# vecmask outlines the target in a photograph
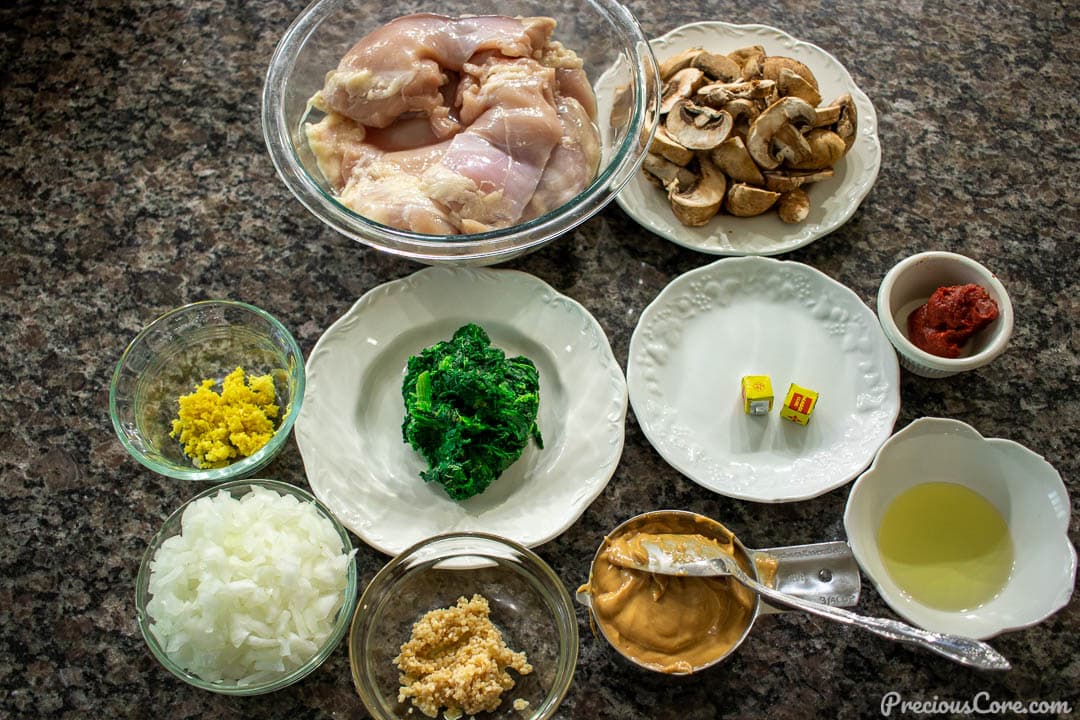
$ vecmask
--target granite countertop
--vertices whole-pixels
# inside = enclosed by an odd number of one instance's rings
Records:
[[[127,456],[112,432],[107,407],[109,377],[123,348],[142,325],[164,311],[193,300],[225,296],[255,303],[285,322],[308,354],[321,333],[365,291],[420,267],[365,248],[324,227],[303,209],[280,182],[265,151],[258,118],[262,78],[277,40],[305,2],[120,1],[95,3],[15,2],[0,9],[0,314],[7,393],[0,414],[0,718],[366,718],[352,686],[344,644],[307,680],[270,696],[238,700],[196,690],[174,679],[150,656],[134,621],[134,581],[140,555],[162,520],[197,488],[153,475]],[[926,3],[916,0],[696,3],[681,8],[637,0],[629,4],[650,36],[699,18],[772,25],[827,49],[844,63],[877,108],[884,163],[875,187],[847,225],[784,258],[809,264],[849,287],[871,308],[885,270],[908,254],[935,249],[962,252],[991,266],[1010,290],[1017,329],[1006,354],[983,369],[941,382],[902,373],[899,428],[922,416],[953,417],[1037,451],[1060,471],[1072,495],[1071,539],[1077,541],[1080,497],[1080,350],[1076,188],[1080,186],[1080,7],[1069,1]],[[908,700],[1067,701],[1080,708],[1080,612],[1077,600],[1037,627],[1002,635],[992,642],[1016,667],[1005,674],[982,673],[812,617],[792,613],[762,620],[735,655],[712,671],[681,680],[628,669],[591,631],[580,607],[580,661],[561,718],[865,717],[877,715],[887,692]],[[631,411],[623,457],[608,487],[567,532],[537,549],[571,589],[586,578],[590,557],[605,532],[634,513],[662,507],[690,509],[724,521],[751,547],[840,539],[847,486],[808,501],[767,505],[731,500],[702,489],[668,465],[648,443]],[[585,305],[603,326],[624,369],[631,332],[643,308],[677,275],[715,260],[645,232],[613,203],[576,231],[507,266],[532,273]],[[306,485],[300,454],[292,440],[265,475]],[[356,561],[365,584],[388,559],[361,543]],[[859,610],[884,616],[890,611],[865,580]]]

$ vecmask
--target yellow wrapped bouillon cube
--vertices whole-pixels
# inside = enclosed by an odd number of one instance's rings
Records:
[[[750,415],[765,415],[771,411],[774,400],[770,377],[766,375],[750,375],[742,377],[742,396],[744,412]]]
[[[810,389],[802,387],[792,383],[789,388],[780,412],[781,417],[801,425],[807,425],[818,401],[818,393]]]

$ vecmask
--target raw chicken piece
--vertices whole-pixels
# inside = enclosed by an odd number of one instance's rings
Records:
[[[376,222],[393,227],[407,229],[417,232],[438,235],[456,234],[460,231],[443,208],[436,204],[420,187],[420,180],[417,175],[402,171],[401,167],[392,162],[378,161],[364,168],[352,177],[340,196],[343,203],[352,210]]]
[[[310,103],[327,114],[321,121],[304,126],[320,170],[346,207],[377,222],[415,232],[434,234],[475,233],[512,225],[547,212],[573,198],[594,178],[600,157],[595,98],[578,56],[550,38],[555,22],[549,18],[478,17],[454,19],[436,15],[415,15],[397,19],[355,44]]]
[[[328,74],[316,104],[321,109],[331,109],[370,127],[387,127],[404,113],[418,111],[434,118],[436,126],[445,121],[448,111],[440,88],[451,80],[443,70],[457,71],[477,53],[493,50],[507,57],[529,57],[544,46],[555,26],[551,18],[514,18],[498,16],[481,16],[454,18],[432,14],[414,14],[393,20],[357,42],[342,59],[337,69]],[[434,130],[445,138],[445,131]]]
[[[583,69],[583,62],[573,51],[566,49],[559,41],[551,41],[544,47],[540,60],[541,64],[556,69],[556,95],[572,97],[579,102],[586,112],[590,120],[595,121],[597,110],[595,94],[586,74]]]
[[[450,140],[431,145],[381,154],[374,149],[366,164],[354,164],[351,173],[340,193],[342,203],[359,214],[382,224],[423,233],[444,235],[461,233],[461,229],[457,220],[441,205],[435,202],[422,186],[420,178],[427,170],[440,162],[449,149]]]
[[[338,114],[331,113],[318,123],[306,125],[308,139],[321,171],[339,195],[341,202],[354,211],[382,224],[433,234],[455,234],[461,231],[450,220],[445,210],[434,203],[419,187],[419,176],[428,168],[440,161],[449,146],[449,141],[417,145],[408,149],[387,152],[369,140],[381,141],[383,147],[406,147],[413,141],[431,136],[425,124],[423,133],[408,127],[391,131],[377,130],[365,133],[365,128]]]
[[[305,128],[309,146],[317,161],[319,169],[330,185],[336,190],[343,188],[354,166],[358,164],[362,165],[381,154],[378,150],[365,143],[366,129],[349,119],[332,112],[316,124],[308,123]]]
[[[341,191],[347,184],[352,176],[364,168],[378,161],[393,163],[402,171],[418,175],[442,158],[449,143],[436,141],[423,121],[421,130],[411,123],[390,129],[368,129],[337,113],[331,113],[317,123],[305,125],[309,146],[315,156],[320,170],[334,190]]]
[[[563,128],[554,104],[555,71],[531,59],[490,56],[480,65],[467,64],[463,70],[473,81],[463,84],[460,118],[469,127],[453,139],[445,156],[425,173],[421,186],[434,200],[447,207],[453,215],[473,221],[470,232],[511,225],[519,221],[522,211],[534,193],[552,150],[562,138]]]
[[[383,151],[390,152],[414,149],[438,143],[442,138],[434,133],[427,118],[420,116],[402,118],[387,128],[368,128],[365,142]]]
[[[596,175],[601,155],[601,150],[595,128],[586,109],[573,97],[561,97],[558,102],[558,114],[563,129],[561,141],[555,146],[540,178],[537,187],[523,213],[522,219],[527,220],[540,216],[568,202],[587,186]]]

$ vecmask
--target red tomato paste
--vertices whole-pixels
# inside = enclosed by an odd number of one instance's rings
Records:
[[[998,317],[999,312],[997,304],[981,286],[974,284],[939,287],[930,297],[927,303],[913,311],[908,318],[908,334],[911,341],[922,350],[941,357],[956,358],[961,355],[963,345],[972,335],[985,327]]]

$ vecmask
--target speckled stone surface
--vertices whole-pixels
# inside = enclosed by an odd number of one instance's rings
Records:
[[[279,182],[263,146],[258,117],[262,77],[276,41],[305,3],[294,1],[8,3],[0,13],[0,360],[7,393],[0,412],[0,718],[363,718],[367,715],[352,687],[344,644],[313,676],[272,696],[235,700],[186,687],[155,663],[138,633],[133,605],[135,572],[147,541],[166,515],[197,489],[155,476],[127,457],[112,432],[107,411],[108,379],[123,348],[141,326],[167,309],[201,298],[228,297],[256,303],[290,326],[307,354],[326,327],[366,290],[419,269],[417,265],[367,250],[319,224]],[[773,25],[835,53],[877,106],[884,157],[878,183],[850,222],[826,238],[783,257],[812,265],[851,288],[872,308],[878,283],[891,264],[912,253],[935,248],[962,252],[991,266],[1010,290],[1018,323],[1008,353],[986,368],[946,381],[924,380],[902,371],[900,427],[923,415],[957,417],[988,435],[1013,439],[1044,455],[1063,475],[1073,497],[1072,540],[1077,541],[1080,494],[1080,355],[1076,188],[1080,186],[1080,6],[1073,2],[699,2],[682,5],[635,0],[629,4],[650,36],[700,18]],[[765,618],[730,661],[697,677],[677,679],[631,670],[592,634],[580,607],[580,663],[560,716],[593,720],[644,718],[868,717],[877,715],[886,692],[911,700],[1059,700],[1080,708],[1080,613],[1076,600],[1043,624],[993,640],[1016,667],[1005,674],[984,674],[797,613]],[[663,507],[691,509],[723,520],[751,547],[840,539],[847,486],[810,501],[770,506],[730,500],[702,489],[664,463],[629,414],[623,459],[606,490],[567,533],[537,549],[572,589],[586,578],[589,559],[605,531],[636,512]],[[675,276],[713,260],[646,233],[613,204],[572,234],[509,265],[536,275],[583,304],[598,318],[624,366],[631,332],[642,309]],[[306,477],[294,442],[265,473],[304,486]],[[365,584],[388,559],[362,545],[356,558]],[[859,610],[889,613],[867,582]]]

